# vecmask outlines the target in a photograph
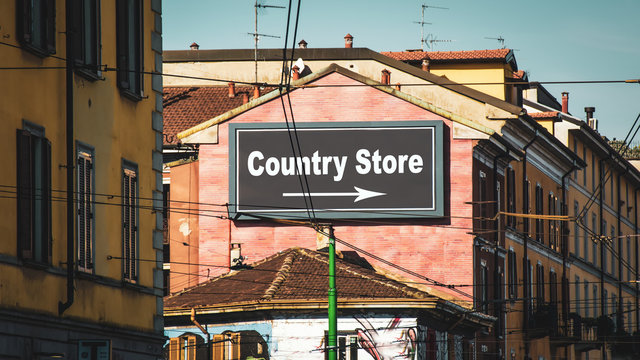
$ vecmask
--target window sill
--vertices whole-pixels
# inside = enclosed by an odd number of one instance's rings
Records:
[[[101,71],[94,71],[90,69],[86,68],[85,69],[83,65],[76,65],[75,70],[76,73],[81,76],[91,81],[102,80],[104,80],[104,78]]]
[[[41,58],[46,58],[56,53],[54,52],[52,53],[43,48],[38,47],[31,44],[23,41],[21,44],[23,49]]]
[[[138,102],[142,100],[143,98],[144,97],[130,90],[122,88],[120,88],[120,91],[122,95],[132,101]]]
[[[24,266],[40,270],[45,270],[52,266],[51,265],[51,264],[31,259],[22,259],[22,263]]]

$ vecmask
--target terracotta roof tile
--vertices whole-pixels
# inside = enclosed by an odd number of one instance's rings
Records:
[[[559,114],[560,113],[556,111],[553,111],[549,112],[534,112],[527,114],[531,117],[538,120],[547,119],[557,119]]]
[[[164,87],[163,98],[164,145],[177,144],[177,139],[176,134],[242,105],[243,103],[243,93],[247,93],[250,100],[253,93],[253,87],[249,86],[241,86],[235,85],[236,97],[229,98],[229,90],[228,86],[219,86],[197,87],[191,86],[169,87]],[[264,94],[273,89],[267,89],[260,92]]]
[[[250,268],[220,276],[206,282],[165,298],[165,309],[175,309],[210,306],[231,305],[235,303],[258,302],[262,303],[274,300],[319,300],[326,299],[328,288],[328,255],[321,252],[298,248],[291,248],[256,263]],[[337,290],[342,300],[363,299],[436,299],[432,295],[392,279],[362,265],[336,258]]]
[[[426,58],[433,62],[446,61],[508,61],[507,57],[511,51],[510,49],[495,49],[491,50],[480,50],[458,51],[429,51],[431,52],[415,51],[387,52],[380,52],[384,55],[400,61],[418,61]]]

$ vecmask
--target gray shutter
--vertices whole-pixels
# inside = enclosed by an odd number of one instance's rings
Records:
[[[128,175],[124,171],[123,176],[123,274],[125,278],[130,279],[130,259],[129,255],[130,251],[130,229],[131,223],[129,207],[130,207],[130,180]]]
[[[129,256],[130,260],[130,272],[132,280],[137,280],[137,268],[136,264],[137,246],[137,191],[137,178],[134,174],[131,178],[130,189],[130,224],[130,252]]]
[[[55,0],[43,0],[45,5],[44,24],[43,23],[45,36],[46,49],[49,54],[55,54],[56,50],[56,23]]]
[[[51,197],[51,144],[48,139],[44,138],[42,148],[43,152],[42,156],[43,162],[42,166],[43,182],[43,187],[42,191],[43,201],[42,208],[43,212],[42,217],[42,237],[41,241],[42,249],[42,255],[41,259],[45,260],[46,259],[49,264],[52,260],[52,220]]]
[[[86,198],[87,194],[86,179],[86,160],[80,155],[77,160],[78,192],[77,194],[78,198],[77,202],[78,210],[78,229],[77,233],[78,239],[78,268],[87,268],[86,247],[86,225],[87,221],[86,214]]]
[[[118,86],[123,89],[130,89],[128,66],[128,59],[130,55],[128,53],[129,43],[127,0],[116,0],[116,32],[117,50],[116,54],[117,58],[116,65],[117,63],[117,78]]]
[[[30,44],[32,40],[32,13],[30,3],[30,1],[26,0],[16,0],[17,10],[17,26],[19,39],[26,43]]]

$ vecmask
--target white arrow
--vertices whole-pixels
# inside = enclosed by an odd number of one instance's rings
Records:
[[[354,185],[355,192],[335,192],[317,193],[313,192],[297,193],[283,193],[282,196],[285,197],[301,197],[305,196],[316,197],[333,197],[356,196],[354,203],[359,201],[378,196],[386,195],[386,193],[377,192],[359,188]]]

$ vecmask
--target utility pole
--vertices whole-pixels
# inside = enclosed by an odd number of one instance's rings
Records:
[[[329,228],[329,279],[328,302],[328,337],[327,341],[328,355],[328,360],[337,360],[337,298],[335,272],[335,241],[333,228],[330,224]]]

